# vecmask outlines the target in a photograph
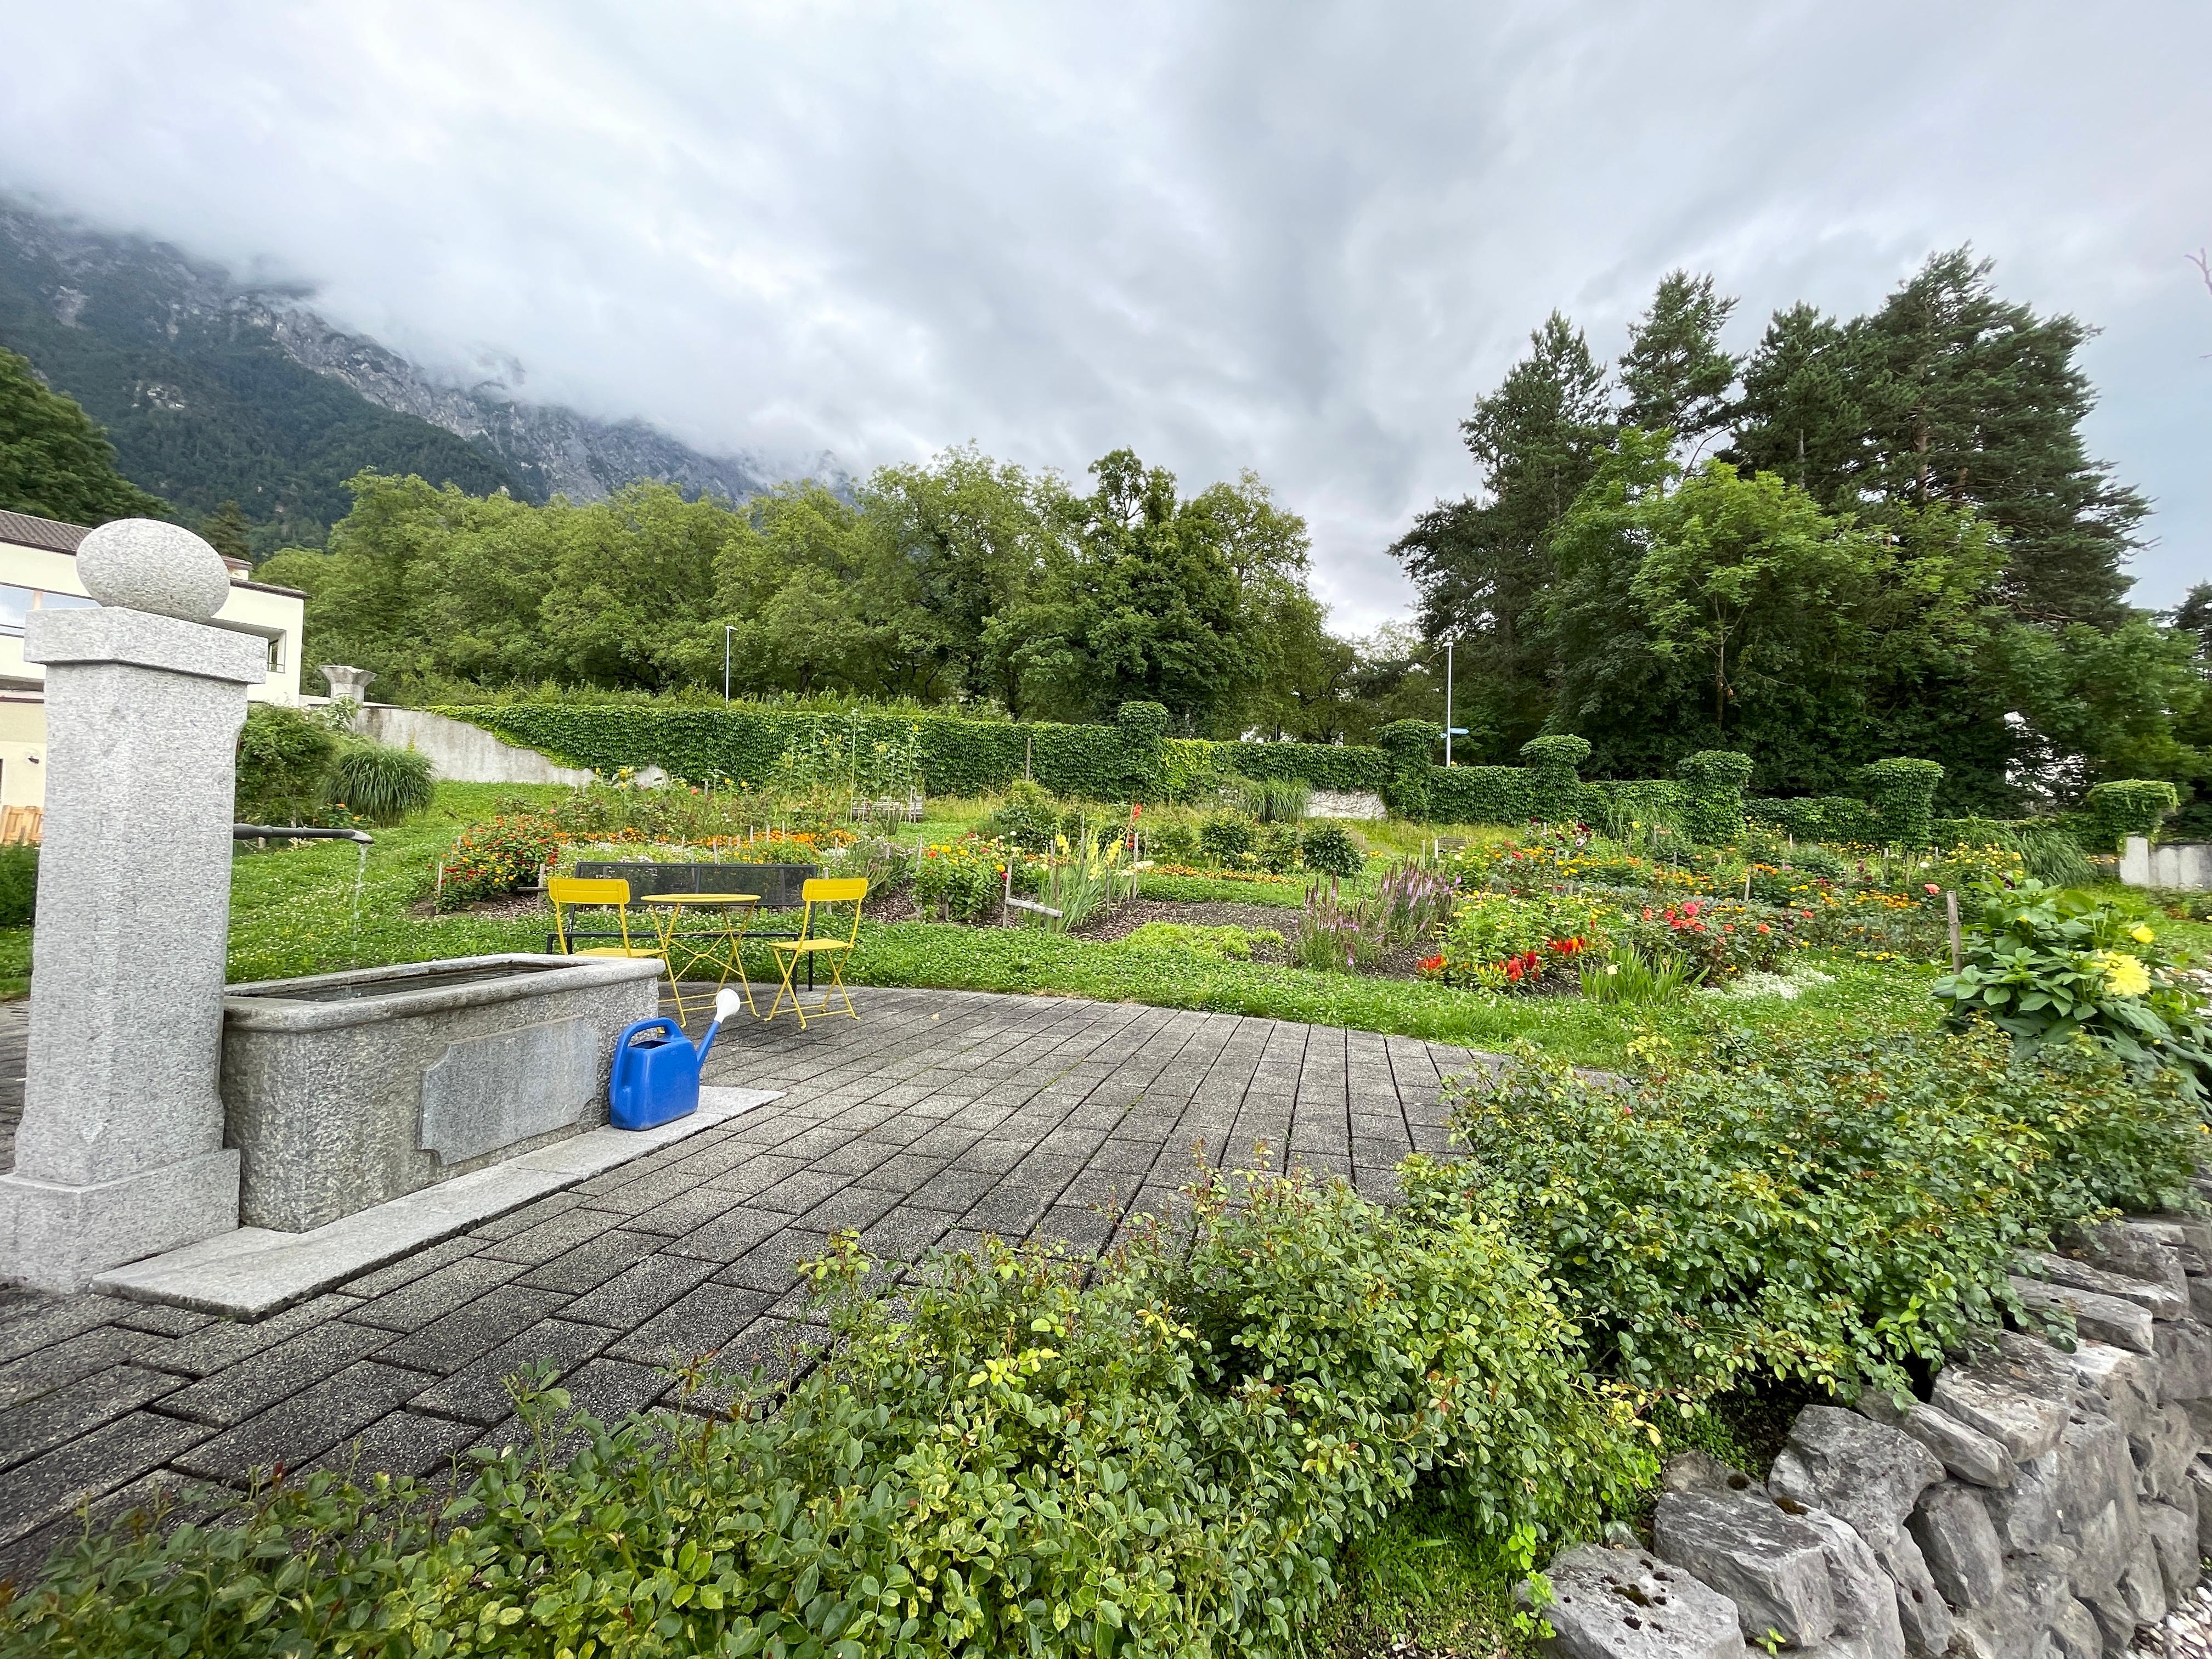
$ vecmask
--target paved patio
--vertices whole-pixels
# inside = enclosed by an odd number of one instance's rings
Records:
[[[76,1531],[78,1506],[112,1516],[183,1475],[243,1486],[257,1468],[298,1470],[356,1459],[362,1468],[427,1474],[471,1445],[513,1436],[506,1377],[525,1364],[550,1361],[580,1404],[608,1417],[681,1396],[665,1367],[717,1350],[724,1364],[778,1364],[805,1335],[794,1264],[823,1253],[833,1231],[856,1228],[872,1251],[901,1256],[995,1234],[1060,1239],[1086,1251],[1109,1242],[1115,1213],[1169,1210],[1201,1142],[1209,1163],[1299,1162],[1342,1173],[1373,1197],[1391,1194],[1393,1166],[1410,1150],[1443,1148],[1438,1076],[1470,1062],[1467,1052],[1402,1038],[1231,1016],[1042,998],[866,989],[861,1023],[731,1023],[708,1066],[709,1082],[786,1091],[771,1103],[251,1326],[112,1299],[0,1291],[0,1577],[20,1573]],[[21,1098],[20,1064],[0,1066],[0,1123]]]

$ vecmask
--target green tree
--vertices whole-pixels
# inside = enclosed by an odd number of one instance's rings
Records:
[[[226,500],[202,520],[198,533],[222,556],[240,560],[250,560],[249,525],[237,502]]]
[[[1532,349],[1462,423],[1462,434],[1480,472],[1478,495],[1456,501],[1439,501],[1391,548],[1419,591],[1421,632],[1431,641],[1455,636],[1470,678],[1485,684],[1505,744],[1513,748],[1536,733],[1547,713],[1553,660],[1536,614],[1554,577],[1549,544],[1552,528],[1596,471],[1615,429],[1601,367],[1580,331],[1556,312],[1531,337]]]
[[[1853,511],[1862,505],[1859,480],[1870,446],[1869,417],[1861,404],[1860,376],[1845,326],[1802,302],[1775,313],[1759,344],[1744,366],[1733,442],[1723,455],[1749,473],[1771,472],[1803,490],[1830,512]]]
[[[94,526],[125,517],[167,517],[167,505],[129,483],[116,469],[114,450],[103,432],[75,402],[46,388],[23,357],[0,348],[0,507],[72,524]]]
[[[1621,422],[1649,431],[1670,431],[1692,453],[1729,418],[1729,393],[1738,373],[1738,360],[1721,348],[1719,336],[1737,301],[1716,295],[1712,277],[1676,270],[1662,278],[1650,308],[1631,325],[1629,348],[1620,361],[1618,373],[1624,395]]]

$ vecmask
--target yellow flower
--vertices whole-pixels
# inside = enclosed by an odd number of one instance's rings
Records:
[[[2155,936],[2152,929],[2147,925],[2139,923],[2130,931],[2130,937],[2139,943],[2147,945],[2154,942]]]
[[[2145,964],[2136,956],[2124,952],[2100,951],[2094,957],[2104,975],[2105,988],[2112,994],[2126,996],[2142,996],[2150,989],[2149,975]]]

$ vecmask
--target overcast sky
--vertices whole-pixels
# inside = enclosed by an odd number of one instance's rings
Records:
[[[1124,443],[1196,487],[1251,466],[1314,526],[1318,585],[1341,628],[1363,629],[1404,609],[1409,592],[1384,550],[1417,509],[1473,483],[1455,423],[1557,305],[1610,357],[1664,270],[1709,270],[1741,301],[1731,343],[1747,349],[1773,307],[1802,297],[1846,314],[1869,307],[1933,249],[1968,241],[1996,259],[2002,291],[2101,326],[2086,361],[2104,398],[2089,429],[2096,450],[2157,502],[2135,598],[2162,606],[2212,573],[2212,297],[2182,257],[2212,240],[2212,4],[2190,0],[2124,3],[1608,3],[945,5],[587,5],[547,0],[331,4],[1,0],[0,184],[112,228],[147,231],[240,270],[313,282],[322,311],[434,367],[519,360],[529,395],[655,422],[705,449],[830,450],[853,471],[961,443],[1070,473]]]

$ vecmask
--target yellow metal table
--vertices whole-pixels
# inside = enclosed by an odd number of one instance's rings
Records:
[[[715,988],[717,993],[734,975],[750,1011],[758,1017],[739,954],[746,929],[762,896],[744,893],[667,893],[641,896],[640,903],[647,906],[681,1021],[690,1018],[680,990],[684,976],[702,967],[716,969]],[[678,921],[696,913],[712,926],[679,932]]]

